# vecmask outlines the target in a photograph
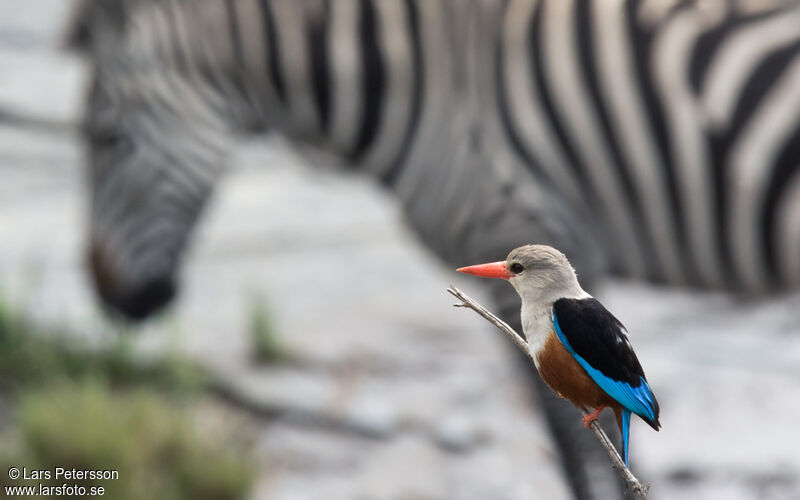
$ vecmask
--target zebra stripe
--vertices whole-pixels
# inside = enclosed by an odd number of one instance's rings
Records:
[[[519,143],[518,149],[529,164],[533,164],[545,171],[544,176],[548,180],[576,206],[586,208],[587,202],[583,195],[580,181],[560,145],[556,136],[545,123],[547,119],[546,111],[540,97],[536,67],[532,62],[527,49],[530,26],[529,22],[538,3],[527,0],[512,0],[506,11],[502,32],[503,38],[498,59],[501,66],[498,70],[503,77],[498,85],[498,98],[503,108],[502,115],[513,123],[505,123],[512,142]],[[518,112],[511,113],[511,102]]]
[[[384,169],[392,164],[393,159],[397,157],[404,144],[404,140],[413,107],[411,101],[413,97],[412,87],[414,83],[412,67],[413,50],[407,3],[390,0],[379,0],[375,2],[377,17],[381,35],[377,41],[378,56],[385,61],[386,82],[384,87],[385,97],[380,105],[381,115],[392,119],[383,119],[379,116],[375,118],[376,124],[374,125],[376,137],[369,152],[364,158],[365,170],[379,178],[385,174]]]
[[[800,32],[796,29],[800,23],[800,12],[788,12],[779,11],[763,22],[745,26],[731,36],[725,38],[706,72],[702,88],[702,105],[711,126],[716,129],[723,129],[729,125],[744,87],[766,55],[796,42],[800,39]]]
[[[356,0],[337,0],[332,3],[330,23],[329,56],[332,78],[332,117],[329,129],[331,148],[341,151],[354,151],[358,130],[355,125],[361,114],[362,99],[360,99],[363,79],[358,37],[356,37],[359,13]]]
[[[620,143],[623,153],[625,166],[633,178],[634,189],[638,194],[638,205],[644,212],[644,223],[650,228],[656,256],[667,276],[672,276],[676,283],[685,283],[687,279],[681,262],[685,260],[678,247],[679,239],[670,208],[663,165],[653,138],[637,83],[630,76],[635,74],[631,45],[626,38],[625,8],[624,0],[609,0],[608,4],[596,10],[595,21],[597,36],[594,57],[602,74],[604,99],[614,111],[610,113],[615,131],[615,140]]]
[[[796,251],[800,243],[800,203],[796,203],[800,196],[800,175],[793,175],[790,181],[778,201],[776,221],[778,239],[777,246],[777,258],[781,268],[785,274],[783,281],[787,284],[800,282],[800,252]]]
[[[733,201],[728,216],[728,226],[731,230],[731,242],[734,249],[733,262],[738,275],[744,280],[746,286],[753,289],[765,289],[768,285],[767,265],[759,235],[762,230],[759,212],[765,201],[764,197],[769,178],[763,174],[762,164],[773,164],[776,154],[800,123],[800,59],[788,68],[742,131],[740,140],[733,147],[728,189]]]
[[[693,93],[684,76],[691,57],[694,42],[710,27],[688,9],[675,14],[674,18],[656,34],[653,43],[653,69],[656,75],[656,85],[665,102],[664,108],[668,125],[669,142],[682,210],[687,222],[689,244],[698,262],[696,267],[703,280],[715,284],[723,284],[724,274],[717,249],[714,227],[716,219],[713,202],[711,173],[706,166],[711,164],[711,157],[702,131],[703,119],[698,111]]]
[[[583,84],[585,79],[578,53],[578,43],[580,35],[575,28],[575,0],[545,2],[541,4],[540,17],[534,18],[534,24],[541,23],[536,29],[538,36],[535,43],[542,48],[543,75],[552,96],[556,119],[560,121],[568,138],[565,147],[573,150],[577,160],[592,183],[594,194],[607,212],[610,220],[609,228],[613,233],[612,241],[627,264],[627,269],[633,277],[642,278],[646,276],[646,260],[641,239],[629,199],[626,195],[622,179],[611,169],[615,163],[608,142],[604,139],[599,116],[595,113],[589,88]]]
[[[302,3],[295,0],[271,0],[269,8],[275,18],[281,20],[274,23],[276,44],[279,48],[276,63],[281,70],[284,80],[284,88],[287,112],[293,119],[289,123],[304,127],[303,133],[308,134],[312,137],[318,136],[321,132],[320,128],[320,110],[315,107],[313,99],[309,99],[313,94],[312,72],[307,54],[309,53],[308,40],[303,29],[305,22]],[[290,127],[286,132],[290,134],[297,133]]]
[[[146,103],[147,111],[127,120],[159,159],[173,163],[180,188],[200,200],[221,171],[224,146],[204,161],[199,146],[213,134],[230,134],[230,129],[273,128],[303,144],[328,151],[342,161],[383,181],[396,192],[417,224],[444,224],[443,213],[460,221],[460,231],[468,231],[464,214],[477,214],[459,195],[468,185],[459,177],[472,175],[459,148],[496,148],[488,175],[497,177],[488,184],[511,197],[509,182],[531,183],[586,226],[566,230],[599,237],[615,273],[673,283],[764,292],[776,286],[797,286],[796,220],[795,181],[800,93],[792,84],[800,75],[800,7],[791,2],[740,3],[663,0],[518,0],[466,3],[408,0],[227,0],[222,1],[140,0],[127,4],[127,26],[115,49],[97,46],[98,76],[110,99],[135,99]],[[199,120],[176,144],[166,147],[161,129],[188,111]],[[475,8],[497,12],[473,34],[468,34],[465,11]],[[129,159],[147,163],[149,154],[137,150]],[[459,137],[492,137],[491,146]],[[422,233],[436,234],[436,228],[422,227]],[[115,203],[111,193],[97,199]],[[448,234],[465,242],[466,235]]]
[[[140,1],[129,7],[129,22],[116,59],[106,51],[103,80],[107,86],[116,67],[129,81],[115,81],[113,93],[159,104],[137,122],[155,132],[146,138],[158,147],[164,116],[190,109],[216,133],[229,121],[241,128],[273,127],[298,141],[327,150],[391,186],[412,212],[428,208],[452,212],[456,196],[438,197],[441,186],[457,186],[447,176],[470,174],[454,164],[434,170],[430,164],[446,160],[454,137],[470,129],[455,122],[457,117],[475,119],[475,110],[457,110],[473,100],[495,102],[494,108],[479,106],[484,131],[496,120],[506,146],[528,169],[525,182],[537,182],[598,228],[614,269],[618,274],[671,282],[762,291],[776,285],[795,285],[796,258],[791,257],[793,198],[786,194],[793,184],[797,154],[791,144],[800,125],[795,118],[800,98],[792,83],[798,74],[800,8],[790,3],[747,4],[657,0],[511,0],[494,4],[499,24],[476,34],[478,39],[496,36],[493,89],[468,65],[467,37],[455,24],[465,7],[444,1],[386,0],[231,0],[191,3],[182,0]],[[205,141],[207,132],[198,127],[186,146]],[[202,167],[183,166],[188,175],[203,179]]]

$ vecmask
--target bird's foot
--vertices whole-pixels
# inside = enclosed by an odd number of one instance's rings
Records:
[[[602,405],[597,407],[594,411],[587,415],[582,418],[582,423],[587,429],[591,428],[591,424],[598,419],[600,414],[607,406]]]

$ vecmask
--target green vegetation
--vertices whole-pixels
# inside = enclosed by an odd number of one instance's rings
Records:
[[[221,406],[204,404],[202,413],[198,409],[209,384],[201,371],[189,363],[172,358],[140,362],[122,337],[110,348],[91,348],[60,332],[43,331],[0,302],[0,388],[3,400],[13,403],[13,408],[0,436],[0,471],[13,467],[53,471],[57,467],[85,470],[118,470],[119,480],[68,480],[52,478],[43,484],[60,485],[64,483],[105,487],[104,497],[123,500],[147,498],[157,500],[224,500],[244,498],[254,479],[254,471],[248,450],[229,428],[208,430],[208,417],[222,411]],[[0,486],[35,484],[41,481],[12,481],[4,473],[0,478]]]
[[[252,481],[254,472],[240,449],[229,442],[224,449],[201,434],[186,408],[169,403],[165,398],[150,391],[138,389],[120,393],[99,382],[85,381],[79,384],[56,385],[24,395],[19,402],[18,415],[19,435],[15,445],[0,457],[0,471],[23,465],[29,469],[54,471],[56,467],[75,468],[81,470],[118,470],[120,478],[105,480],[77,480],[51,477],[43,483],[51,485],[73,484],[104,487],[106,498],[137,500],[142,498],[170,500],[230,500],[244,497]],[[3,485],[38,484],[38,480],[13,482],[3,475],[0,480]]]
[[[130,386],[150,383],[161,389],[185,390],[199,387],[202,378],[199,370],[187,363],[174,358],[162,359],[147,362],[137,359],[125,339],[120,337],[113,346],[104,348],[91,348],[76,341],[75,336],[67,336],[64,332],[44,331],[0,301],[0,389],[5,390],[47,384],[55,380],[91,378],[103,378],[115,385]]]
[[[261,299],[256,298],[251,301],[249,328],[255,360],[260,363],[267,364],[271,364],[285,362],[289,360],[291,356],[287,349],[279,340],[268,310]]]

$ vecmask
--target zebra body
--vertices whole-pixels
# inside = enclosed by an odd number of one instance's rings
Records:
[[[558,213],[559,222],[576,226],[559,232],[570,235],[562,244],[550,229],[534,228],[528,239],[546,239],[566,249],[602,249],[602,265],[619,275],[671,283],[757,292],[800,285],[800,182],[796,175],[800,76],[800,10],[795,3],[752,5],[741,1],[672,2],[665,0],[511,0],[507,1],[313,0],[137,0],[124,7],[125,28],[116,34],[116,44],[95,45],[96,91],[111,100],[138,100],[146,108],[142,122],[162,113],[177,122],[197,121],[196,139],[163,156],[174,159],[197,145],[211,148],[200,165],[186,165],[187,183],[198,183],[197,196],[219,175],[229,135],[236,129],[267,128],[291,137],[299,144],[330,152],[345,165],[371,174],[395,190],[426,242],[454,264],[465,260],[442,236],[464,243],[465,219],[451,216],[471,211],[469,178],[481,169],[492,189],[512,193],[521,183],[534,185],[532,194],[560,207],[554,211],[535,201],[539,219]],[[98,104],[90,109],[90,127],[121,129],[116,116],[91,118],[109,107]],[[158,123],[126,125],[154,131],[148,142],[154,150],[165,149]],[[593,275],[599,266],[594,258],[577,258],[576,265]],[[497,244],[513,244],[515,236],[505,236]],[[481,161],[468,159],[478,146]]]
[[[800,10],[796,2],[755,7],[733,2],[582,1],[511,1],[507,12],[503,47],[512,50],[521,46],[523,54],[505,53],[499,94],[514,105],[505,105],[509,132],[519,150],[550,184],[576,205],[587,199],[591,210],[601,207],[609,237],[603,244],[624,261],[612,264],[624,274],[674,283],[757,292],[800,284],[797,264],[800,257],[796,188],[789,180],[795,178],[800,102],[798,88]]]

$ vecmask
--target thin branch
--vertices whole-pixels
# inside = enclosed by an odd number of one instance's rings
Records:
[[[524,352],[533,363],[533,358],[524,337],[520,335],[506,323],[473,299],[452,285],[446,290],[462,302],[453,306],[457,307],[465,307],[471,309],[491,323]],[[627,467],[609,438],[597,421],[593,421],[591,427],[600,442],[607,451],[613,466],[618,472],[628,487],[634,494],[637,500],[646,500],[650,489],[650,485],[639,481]],[[580,412],[585,416],[589,414],[585,409],[579,408]]]

